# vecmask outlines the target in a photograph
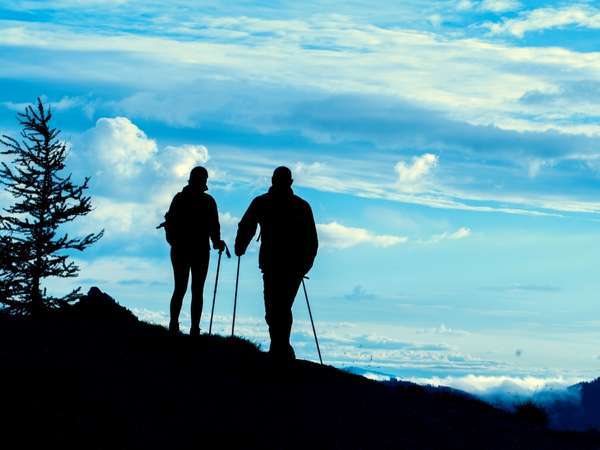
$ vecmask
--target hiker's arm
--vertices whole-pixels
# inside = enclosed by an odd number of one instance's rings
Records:
[[[318,248],[318,237],[313,213],[310,205],[307,205],[307,238],[306,257],[304,269],[304,274],[308,273],[312,267],[317,254]]]
[[[168,210],[165,215],[165,220],[168,222],[172,221],[174,222],[176,215],[178,199],[179,196],[176,194],[173,198],[171,202]]]
[[[221,239],[220,226],[218,215],[218,210],[216,202],[212,197],[209,197],[208,225],[209,236],[213,244],[213,248],[220,251],[224,250],[225,244]]]
[[[244,254],[253,236],[255,235],[258,223],[258,206],[256,198],[252,202],[244,215],[238,225],[238,230],[235,243],[235,253],[238,257]]]
[[[167,241],[170,245],[174,245],[177,238],[178,225],[177,227],[178,214],[179,194],[176,194],[172,200],[169,209],[165,215],[165,222],[163,222],[165,229],[166,237]]]

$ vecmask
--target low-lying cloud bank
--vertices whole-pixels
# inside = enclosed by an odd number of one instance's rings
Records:
[[[577,382],[576,380],[569,380],[562,377],[557,377],[541,378],[530,376],[517,377],[511,376],[497,376],[469,374],[464,376],[455,376],[424,378],[416,378],[409,380],[420,384],[425,384],[435,386],[445,386],[464,391],[492,401],[503,399],[512,399],[515,401],[521,401],[530,398],[540,392],[545,391],[562,391]]]
[[[408,380],[421,384],[435,386],[445,386],[464,391],[498,407],[511,411],[525,402],[530,401],[543,409],[547,414],[550,426],[555,429],[572,430],[586,430],[592,428],[600,429],[600,404],[596,401],[598,386],[598,382],[582,383],[578,380],[559,377],[549,377],[545,378],[529,376],[518,377],[510,376],[488,376],[472,375],[424,378],[415,378]]]

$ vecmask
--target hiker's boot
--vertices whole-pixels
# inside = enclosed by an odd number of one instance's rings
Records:
[[[180,333],[179,323],[177,322],[171,322],[170,321],[168,330],[171,335],[179,335]]]
[[[200,327],[198,326],[192,326],[190,329],[189,335],[193,337],[201,336],[200,335]]]
[[[288,361],[295,361],[296,357],[295,352],[292,346],[288,344],[288,348],[287,352],[286,357]]]

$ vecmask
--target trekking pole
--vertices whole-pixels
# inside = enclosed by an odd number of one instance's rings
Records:
[[[239,275],[241,256],[238,256],[238,260],[236,278],[234,300],[233,316],[232,327],[231,335],[233,338],[234,334],[235,326],[236,315],[237,299],[238,289],[239,279]]]
[[[302,285],[308,309],[310,319],[314,336],[317,349],[320,362],[321,365],[323,365],[323,362],[321,353],[314,322],[308,297],[307,292],[305,285],[304,279],[302,279]]]
[[[208,334],[211,335],[212,333],[212,328],[214,312],[218,284],[221,259],[223,250],[219,251],[216,273],[216,277],[215,281],[213,297],[211,313],[210,319],[209,332]],[[229,258],[232,257],[226,244],[225,243],[225,249],[227,257]]]

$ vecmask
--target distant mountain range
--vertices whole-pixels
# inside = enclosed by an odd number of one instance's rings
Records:
[[[549,424],[552,429],[582,431],[593,429],[600,430],[600,378],[592,381],[579,383],[562,389],[543,389],[531,395],[530,400],[536,405],[546,411],[549,420]],[[392,382],[397,378],[393,375],[380,371],[356,367],[348,367],[343,370],[371,379],[384,382]],[[491,399],[482,395],[481,399],[496,406],[508,411],[514,411],[516,407],[525,400],[522,396],[508,400],[495,396]],[[450,389],[455,392],[472,395],[457,389]]]
[[[214,336],[170,336],[164,328],[144,323],[101,291],[94,289],[74,307],[36,319],[0,316],[0,384],[2,391],[0,414],[0,435],[4,447],[16,441],[14,448],[107,449],[189,449],[193,448],[286,449],[431,449],[479,450],[540,449],[573,450],[600,449],[600,433],[555,431],[544,428],[544,415],[533,406],[512,413],[494,407],[464,393],[446,388],[425,387],[402,381],[379,382],[333,368],[304,361],[278,365],[247,340]],[[600,391],[598,382],[581,384],[583,423],[598,424],[597,402]]]

